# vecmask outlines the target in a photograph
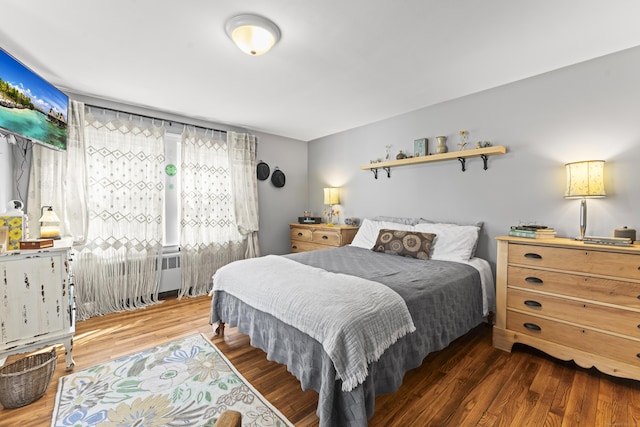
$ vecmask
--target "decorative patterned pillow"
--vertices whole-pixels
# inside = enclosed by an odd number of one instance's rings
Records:
[[[429,259],[432,243],[436,236],[434,233],[426,233],[389,229],[380,229],[376,242],[372,250],[378,252],[420,259]]]

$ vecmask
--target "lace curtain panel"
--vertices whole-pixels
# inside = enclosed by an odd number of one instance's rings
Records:
[[[61,220],[59,233],[63,236],[72,236],[74,244],[84,244],[87,236],[88,216],[86,198],[87,191],[86,156],[84,137],[84,125],[85,121],[84,104],[76,101],[71,101],[69,106],[68,119],[68,135],[66,152],[53,150],[37,144],[33,144],[32,166],[30,172],[29,186],[27,204],[27,214],[30,219],[29,227],[31,236],[39,236],[39,221],[42,206],[52,206]]]
[[[85,127],[87,184],[87,201],[89,224],[86,243],[76,247],[77,253],[74,263],[75,286],[78,318],[83,319],[111,312],[134,309],[156,303],[160,273],[157,267],[158,257],[162,250],[164,191],[164,165],[163,128],[144,123],[140,120],[128,120],[103,114],[94,115],[87,110]]]
[[[230,262],[244,258],[246,247],[246,240],[238,230],[234,210],[234,199],[231,187],[231,178],[228,147],[224,133],[209,131],[204,133],[186,129],[182,136],[181,147],[181,220],[180,224],[182,281],[180,296],[196,296],[208,293],[212,285],[212,276],[217,269]]]
[[[234,196],[235,214],[238,229],[247,241],[246,258],[259,257],[260,253],[258,241],[259,220],[258,205],[258,196],[256,170],[256,155],[257,145],[255,136],[233,132],[228,132],[227,137],[232,174],[232,191]]]

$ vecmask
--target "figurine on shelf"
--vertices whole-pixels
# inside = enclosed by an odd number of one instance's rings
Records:
[[[406,154],[402,151],[404,150],[400,150],[398,154],[396,155],[396,159],[398,160],[407,158]]]
[[[467,130],[461,130],[460,132],[459,130],[460,137],[460,141],[462,141],[458,144],[459,148],[460,151],[464,150],[466,146],[468,143],[468,138],[469,134]]]
[[[439,154],[445,153],[447,152],[447,148],[446,143],[447,137],[445,136],[437,136],[436,138],[437,142],[436,153]]]

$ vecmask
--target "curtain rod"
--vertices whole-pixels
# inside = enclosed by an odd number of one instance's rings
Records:
[[[227,134],[226,130],[217,129],[213,128],[208,128],[201,126],[192,124],[184,123],[174,120],[166,119],[162,119],[157,117],[153,117],[148,115],[133,113],[112,108],[88,104],[85,104],[86,107],[100,109],[113,112],[117,114],[127,114],[133,116],[144,118],[151,120],[161,120],[164,122],[169,122],[170,126],[174,123],[185,126],[189,126],[201,129],[206,130]]]

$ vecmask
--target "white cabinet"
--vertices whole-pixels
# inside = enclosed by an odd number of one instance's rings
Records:
[[[36,350],[44,346],[61,343],[65,345],[66,365],[67,370],[71,370],[74,365],[72,354],[73,338],[75,327],[75,310],[68,248],[50,248],[52,249],[12,252],[0,255],[0,362],[4,362],[8,355]]]

